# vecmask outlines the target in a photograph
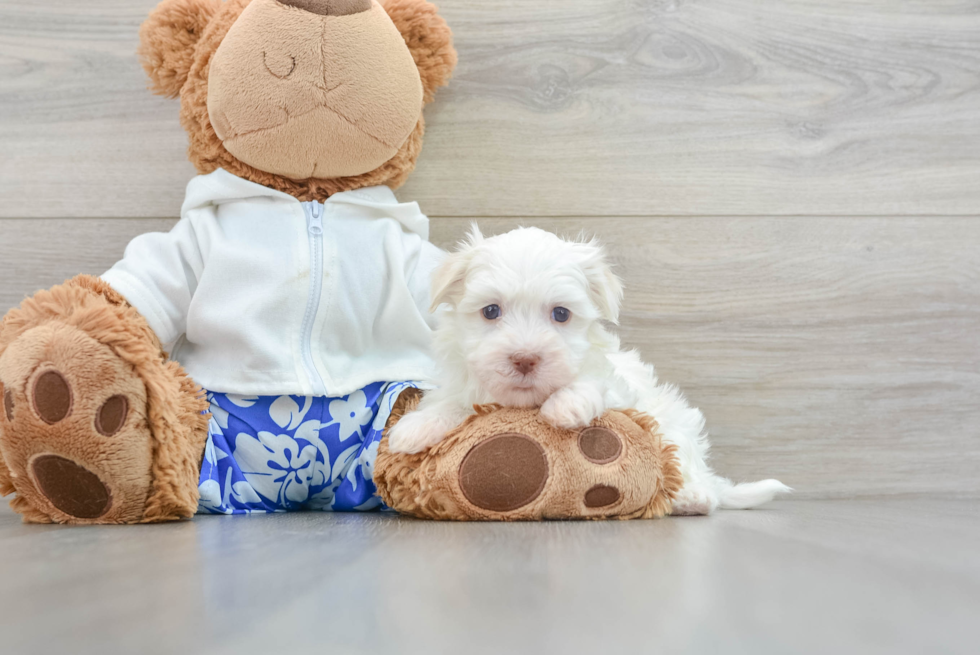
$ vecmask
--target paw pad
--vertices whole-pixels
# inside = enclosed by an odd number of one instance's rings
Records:
[[[111,397],[101,406],[96,415],[95,427],[98,432],[104,436],[111,436],[120,430],[125,422],[128,412],[128,401],[126,397],[121,395],[116,395]]]
[[[589,489],[586,493],[584,498],[585,506],[591,508],[605,507],[613,504],[619,501],[621,495],[618,489],[614,487],[606,485],[596,485]]]
[[[537,498],[543,490],[549,475],[548,461],[543,448],[535,441],[523,435],[511,433],[499,435],[477,444],[467,454],[459,467],[459,482],[460,488],[467,500],[474,505],[486,510],[501,512],[510,511],[525,506]]]
[[[621,455],[623,447],[621,439],[616,433],[609,429],[601,427],[590,427],[581,431],[578,441],[579,447],[585,458],[596,464],[606,464],[614,461]]]
[[[110,497],[107,488],[94,473],[65,458],[55,455],[41,455],[34,459],[31,467],[40,492],[61,512],[80,519],[94,519],[100,517],[109,509]]]
[[[50,370],[41,374],[34,383],[33,394],[34,408],[38,415],[45,423],[54,424],[62,420],[68,416],[72,407],[72,395],[70,386],[62,374],[54,370]]]

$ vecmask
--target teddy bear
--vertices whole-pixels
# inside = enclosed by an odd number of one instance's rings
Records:
[[[423,108],[448,81],[457,61],[449,27],[427,0],[163,0],[141,27],[139,54],[154,92],[180,100],[180,120],[189,137],[188,156],[200,174],[189,182],[178,222],[169,233],[142,234],[128,245],[122,259],[101,277],[81,275],[26,299],[0,322],[0,491],[27,522],[80,524],[149,523],[187,518],[196,513],[239,514],[309,509],[359,511],[388,507],[425,518],[474,519],[603,518],[663,515],[679,483],[671,447],[660,443],[653,420],[636,414],[611,412],[577,434],[543,424],[535,411],[486,407],[437,447],[419,455],[395,455],[385,446],[385,429],[412,406],[432,375],[429,279],[445,254],[428,241],[428,220],[416,203],[400,203],[393,193],[414,169],[424,134]]]

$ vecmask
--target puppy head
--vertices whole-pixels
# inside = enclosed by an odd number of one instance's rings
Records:
[[[617,322],[623,287],[607,263],[603,249],[595,242],[571,242],[536,228],[520,228],[495,237],[484,238],[475,225],[468,238],[457,252],[451,254],[433,277],[432,289],[433,307],[446,304],[453,342],[441,346],[455,348],[469,375],[493,401],[509,406],[538,406],[556,390],[575,380],[594,343],[593,335],[601,320]]]

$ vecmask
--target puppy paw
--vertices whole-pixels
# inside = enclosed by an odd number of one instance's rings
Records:
[[[719,501],[717,494],[707,486],[695,483],[684,485],[673,501],[671,514],[677,516],[706,515],[710,514],[718,507]]]
[[[424,411],[415,411],[405,415],[394,425],[388,431],[388,447],[391,452],[412,454],[420,452],[442,441],[446,435],[455,425],[450,418],[442,415]]]
[[[587,426],[604,412],[601,396],[597,393],[588,388],[572,386],[558,390],[547,399],[540,409],[540,414],[547,422],[556,427],[570,430],[583,428]]]

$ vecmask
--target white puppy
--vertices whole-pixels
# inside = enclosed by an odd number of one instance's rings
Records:
[[[473,404],[499,403],[505,406],[540,407],[543,417],[556,426],[572,429],[584,427],[608,408],[636,408],[657,418],[664,439],[677,445],[684,486],[674,503],[673,514],[707,514],[718,508],[748,508],[771,500],[775,494],[790,490],[776,479],[736,485],[714,474],[706,461],[708,444],[702,412],[688,404],[678,388],[658,382],[653,367],[642,362],[635,351],[621,351],[619,339],[602,322],[617,323],[623,288],[596,242],[570,242],[537,228],[523,228],[485,239],[474,225],[467,241],[435,273],[432,284],[432,307],[445,305],[435,336],[435,356],[442,369],[437,389],[426,393],[417,410],[407,415],[390,431],[389,446],[393,452],[418,452],[440,441],[474,411]]]

